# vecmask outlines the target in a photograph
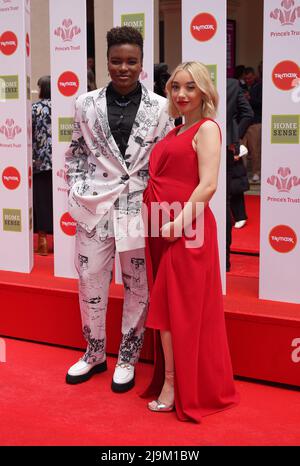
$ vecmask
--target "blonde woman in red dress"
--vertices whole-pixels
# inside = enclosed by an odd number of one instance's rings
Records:
[[[153,378],[143,397],[157,397],[147,405],[152,412],[166,412],[175,409],[179,420],[201,422],[202,417],[231,407],[238,403],[238,396],[235,389],[226,333],[219,263],[216,222],[208,204],[217,188],[221,148],[221,136],[219,127],[214,120],[218,103],[218,95],[205,66],[197,61],[178,65],[167,83],[170,116],[176,117],[182,115],[185,123],[175,128],[161,141],[156,145],[150,157],[149,184],[144,194],[144,202],[147,206],[150,230],[148,239],[149,267],[153,280],[147,326],[155,330],[155,362]],[[156,202],[165,204],[180,203],[181,209],[160,228],[160,237],[150,236]],[[191,247],[186,228],[193,218],[192,228],[203,228],[204,244]],[[197,207],[202,206],[204,222],[197,222]]]

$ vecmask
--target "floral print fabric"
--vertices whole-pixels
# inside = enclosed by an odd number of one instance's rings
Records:
[[[52,142],[51,119],[51,99],[45,99],[35,102],[32,106],[32,130],[33,172],[35,173],[52,169]]]

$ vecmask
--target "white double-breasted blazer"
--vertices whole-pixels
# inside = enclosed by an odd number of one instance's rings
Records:
[[[142,196],[148,180],[148,164],[150,153],[156,142],[162,139],[173,127],[173,122],[167,112],[167,100],[160,96],[148,90],[142,85],[142,95],[141,100],[128,142],[128,146],[124,158],[113,137],[109,126],[106,99],[106,87],[82,95],[77,98],[75,105],[75,115],[72,141],[66,153],[65,161],[67,182],[70,187],[68,206],[70,214],[82,227],[91,232],[101,220],[105,220],[102,227],[107,229],[107,234],[112,231],[116,241],[116,247],[119,252],[144,247],[144,237],[141,214]]]

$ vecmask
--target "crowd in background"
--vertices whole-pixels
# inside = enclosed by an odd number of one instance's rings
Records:
[[[251,161],[251,167],[249,167],[249,174],[251,173],[252,177],[250,178],[251,183],[260,183],[261,157],[261,134],[262,112],[262,75],[263,71],[262,62],[260,62],[258,66],[258,73],[256,73],[253,67],[246,67],[242,65],[237,66],[234,77],[239,80],[240,85],[254,113],[253,121],[247,131],[243,140],[243,144],[247,147],[248,153],[247,160]]]

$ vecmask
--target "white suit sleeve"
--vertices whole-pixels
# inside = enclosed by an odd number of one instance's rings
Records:
[[[65,154],[65,162],[66,178],[67,184],[71,187],[78,181],[83,181],[86,179],[86,175],[88,171],[88,161],[87,161],[90,151],[88,147],[82,134],[80,123],[80,106],[77,98],[75,102],[75,110],[74,125],[71,143]]]

